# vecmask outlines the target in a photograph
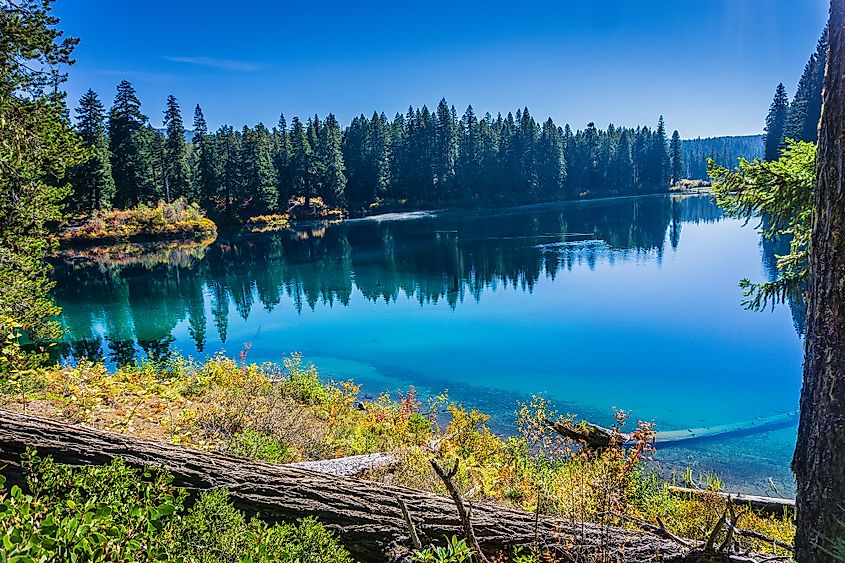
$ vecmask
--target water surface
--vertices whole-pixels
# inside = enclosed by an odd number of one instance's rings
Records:
[[[277,233],[222,236],[209,248],[142,259],[128,257],[122,264],[75,262],[59,263],[56,297],[64,312],[69,356],[87,354],[119,362],[138,354],[160,356],[174,350],[201,357],[221,350],[234,357],[249,342],[251,361],[277,361],[293,351],[301,352],[329,378],[359,380],[370,394],[414,386],[423,394],[448,390],[452,398],[490,413],[497,430],[512,430],[515,402],[543,392],[563,410],[609,425],[614,407],[631,410],[633,419],[653,420],[664,430],[728,423],[795,410],[800,386],[802,349],[788,306],[760,314],[742,310],[739,278],[764,279],[771,274],[771,251],[763,248],[753,227],[723,217],[710,196],[651,196],[504,209],[400,214]],[[657,457],[664,467],[693,466],[720,471],[730,488],[770,493],[769,477],[785,495],[794,487],[788,467],[795,438],[795,427],[662,449]]]

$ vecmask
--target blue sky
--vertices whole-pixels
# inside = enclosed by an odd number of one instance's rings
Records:
[[[125,78],[134,84],[152,124],[160,124],[166,95],[177,96],[189,125],[195,103],[201,104],[210,127],[276,122],[281,111],[290,116],[335,113],[344,124],[359,113],[406,111],[408,105],[433,107],[443,96],[461,112],[471,103],[478,114],[505,112],[527,105],[534,116],[582,128],[588,121],[626,125],[655,124],[659,114],[685,137],[759,133],[776,84],[783,80],[790,97],[827,18],[827,0],[559,0],[552,2],[426,2],[415,5],[399,2],[250,2],[174,0],[56,0],[55,11],[67,33],[81,38],[67,88],[72,106],[89,86],[110,106],[117,82]]]

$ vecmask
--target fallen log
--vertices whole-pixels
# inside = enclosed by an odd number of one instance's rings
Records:
[[[56,462],[70,465],[105,464],[119,456],[133,466],[160,466],[172,474],[176,485],[193,491],[225,486],[230,492],[233,505],[250,514],[259,514],[268,521],[287,520],[313,515],[338,534],[353,555],[361,561],[410,561],[412,539],[400,503],[405,505],[422,545],[439,542],[444,536],[463,535],[463,525],[451,500],[432,493],[333,476],[295,467],[257,462],[215,452],[199,451],[79,426],[66,425],[54,420],[0,410],[0,465],[6,464],[4,475],[20,477],[20,456],[28,446],[36,448],[40,455],[50,455]],[[750,561],[755,559],[723,553],[702,554],[700,549],[691,550],[670,538],[648,531],[635,531],[536,515],[500,506],[477,504],[472,507],[473,524],[480,547],[490,556],[510,552],[517,545],[534,545],[538,538],[543,545],[563,555],[562,560],[585,562],[601,560],[672,563]]]
[[[700,440],[744,435],[789,427],[797,423],[798,414],[794,411],[766,417],[760,417],[739,422],[693,428],[654,432],[654,443],[656,447],[662,447]],[[553,431],[589,447],[599,449],[608,447],[612,444],[627,444],[632,442],[634,437],[629,433],[615,432],[614,430],[586,421],[575,423],[568,421],[548,421],[549,426]]]
[[[786,512],[794,512],[795,508],[795,500],[791,499],[742,494],[736,493],[710,491],[706,490],[675,486],[668,486],[669,493],[679,496],[696,496],[715,495],[726,501],[730,500],[734,505],[741,506],[747,506],[756,512],[760,512],[768,514],[782,515]]]

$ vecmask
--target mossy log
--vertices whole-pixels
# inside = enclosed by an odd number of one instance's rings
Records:
[[[338,534],[353,555],[361,561],[410,561],[412,540],[400,503],[404,502],[422,545],[442,541],[443,536],[462,535],[463,528],[454,504],[448,498],[421,491],[329,475],[296,467],[256,462],[215,452],[193,450],[169,444],[138,440],[131,437],[0,409],[0,465],[5,464],[4,475],[20,479],[20,456],[28,446],[36,448],[40,455],[50,455],[57,462],[70,465],[105,464],[119,456],[133,466],[160,466],[172,474],[176,485],[193,491],[219,487],[227,488],[236,507],[250,514],[259,514],[267,520],[287,520],[313,515]],[[723,553],[707,553],[655,531],[636,531],[541,516],[501,506],[478,504],[472,507],[472,520],[480,546],[489,556],[511,553],[514,546],[541,544],[560,553],[564,561],[689,562],[741,562],[756,561],[752,557]]]

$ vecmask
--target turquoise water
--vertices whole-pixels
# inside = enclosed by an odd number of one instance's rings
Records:
[[[276,361],[298,350],[329,378],[358,380],[367,394],[396,391],[414,385],[423,395],[448,389],[451,398],[491,413],[493,426],[504,433],[513,428],[515,403],[537,392],[549,396],[562,410],[609,425],[614,407],[631,410],[633,419],[654,420],[663,431],[735,422],[796,410],[800,387],[802,346],[787,305],[760,314],[742,310],[739,278],[766,279],[771,273],[771,251],[762,247],[754,228],[724,217],[709,196],[643,197],[491,210],[430,212],[386,216],[273,234],[223,235],[206,250],[174,253],[158,262],[126,259],[123,265],[76,260],[58,264],[56,294],[68,332],[66,355],[100,355],[118,363],[135,354],[163,355],[172,350],[200,357],[220,351],[235,357],[248,342],[251,361]],[[692,465],[701,471],[718,470],[730,488],[771,493],[769,477],[784,495],[793,490],[789,465],[796,429],[792,427],[659,450],[657,458],[665,470]]]

